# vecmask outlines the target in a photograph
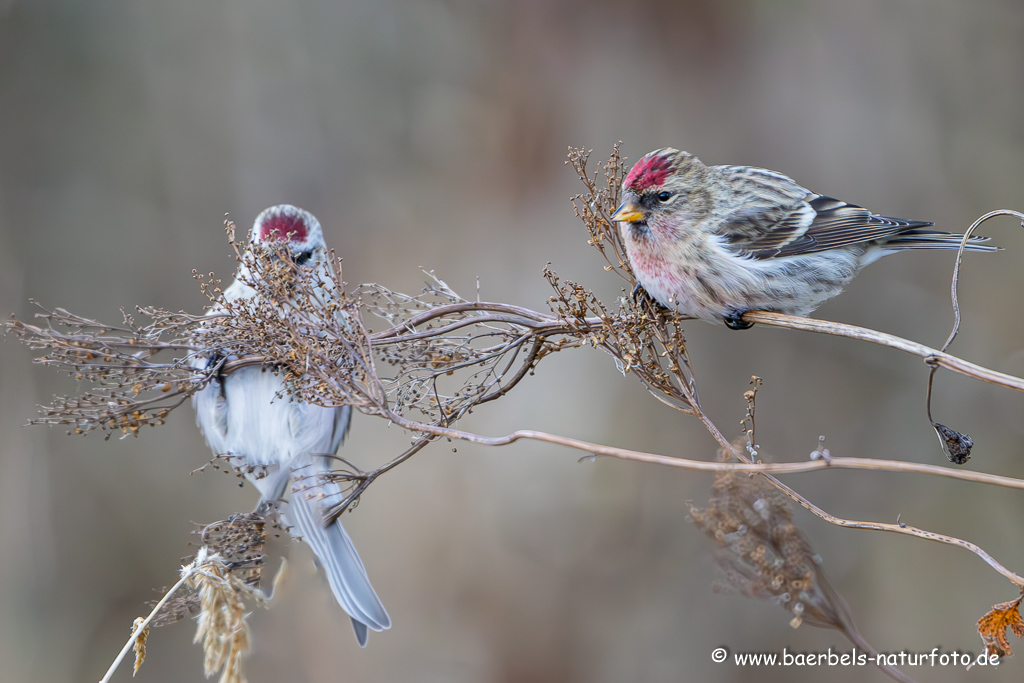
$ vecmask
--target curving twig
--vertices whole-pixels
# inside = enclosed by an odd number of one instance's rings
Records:
[[[958,333],[961,320],[961,315],[958,300],[958,286],[960,269],[963,255],[970,237],[977,228],[989,219],[1004,215],[1016,217],[1021,223],[1021,227],[1024,227],[1024,213],[1006,209],[999,209],[987,213],[975,220],[964,234],[959,247],[955,261],[951,281],[951,301],[954,314],[954,323],[950,334],[941,349],[945,352],[954,340]]]

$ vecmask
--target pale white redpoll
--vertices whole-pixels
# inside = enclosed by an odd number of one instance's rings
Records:
[[[629,261],[644,290],[665,307],[676,309],[683,315],[713,322],[724,321],[730,328],[743,329],[753,325],[741,319],[745,311],[760,310],[805,316],[841,291],[863,267],[888,254],[910,249],[957,249],[963,236],[927,229],[931,222],[903,220],[874,214],[864,208],[809,191],[782,174],[765,169],[741,166],[706,166],[693,154],[665,147],[642,157],[623,179],[622,203],[611,219],[619,222]],[[996,247],[985,245],[986,237],[971,237],[965,248],[970,251],[998,251]]]
[[[390,618],[371,585],[361,559],[339,519],[325,526],[322,520],[324,506],[341,501],[343,495],[337,483],[323,481],[319,475],[331,469],[331,457],[339,448],[350,425],[351,407],[324,407],[288,399],[280,373],[259,367],[243,367],[209,384],[192,398],[198,423],[212,451],[242,464],[247,477],[262,495],[257,510],[264,510],[292,490],[288,503],[282,506],[282,516],[292,535],[300,538],[310,546],[323,569],[335,598],[351,619],[359,645],[366,645],[369,630],[379,631],[390,628]],[[262,211],[252,227],[250,248],[257,249],[270,240],[283,240],[294,263],[304,268],[324,268],[328,257],[320,224],[311,213],[290,205],[278,205]],[[223,297],[228,302],[256,296],[256,291],[248,284],[253,276],[243,263]],[[195,360],[200,368],[231,354],[223,349],[219,355]],[[209,313],[220,312],[215,306]]]

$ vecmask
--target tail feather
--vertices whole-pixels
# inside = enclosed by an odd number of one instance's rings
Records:
[[[882,246],[887,249],[897,250],[918,249],[958,249],[963,239],[963,235],[923,229],[916,229],[899,233],[884,241]],[[970,236],[965,247],[965,251],[984,252],[1002,251],[1000,247],[984,244],[991,238],[984,236]]]
[[[298,465],[296,476],[301,482],[297,490],[292,492],[283,514],[286,522],[292,526],[291,533],[302,538],[310,547],[322,566],[336,600],[350,617],[360,646],[366,646],[368,630],[381,631],[391,627],[390,618],[370,582],[363,564],[350,538],[338,520],[325,527],[322,522],[321,502],[323,498],[341,495],[339,487],[333,484],[319,484],[317,477],[325,469],[307,461],[307,466]]]

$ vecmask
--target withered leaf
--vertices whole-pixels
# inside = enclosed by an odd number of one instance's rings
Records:
[[[986,655],[1002,657],[1013,653],[1006,634],[1007,627],[1018,637],[1024,637],[1024,622],[1019,611],[1019,606],[1024,595],[1015,600],[994,605],[991,610],[978,620],[977,627],[985,647]]]

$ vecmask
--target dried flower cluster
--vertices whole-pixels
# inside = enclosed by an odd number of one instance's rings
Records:
[[[617,144],[602,171],[591,175],[587,168],[590,151],[570,149],[567,162],[577,174],[584,186],[585,192],[573,198],[574,211],[589,232],[588,244],[598,250],[606,262],[605,271],[616,273],[626,283],[629,294],[619,298],[617,309],[612,311],[589,290],[575,282],[563,281],[549,268],[544,273],[555,293],[550,299],[551,309],[579,339],[611,355],[619,371],[625,374],[632,372],[658,400],[686,414],[700,414],[696,384],[688,356],[679,314],[662,308],[645,296],[635,297],[637,281],[628,263],[620,232],[610,218],[618,203],[625,166]]]
[[[245,600],[250,600],[261,605],[266,603],[263,593],[232,572],[224,558],[210,551],[204,546],[198,553],[193,567],[186,568],[188,584],[199,592],[200,610],[194,642],[202,642],[205,654],[204,661],[204,672],[208,678],[218,671],[223,671],[219,683],[244,683],[245,679],[242,671],[241,658],[249,650],[250,634],[246,621],[248,614]]]
[[[752,597],[773,599],[792,613],[791,626],[795,628],[804,622],[817,626],[852,632],[853,627],[847,606],[826,580],[821,568],[821,559],[813,550],[806,538],[794,523],[787,499],[761,477],[733,472],[724,472],[716,475],[708,508],[703,510],[690,506],[692,521],[707,534],[721,550],[717,557],[725,576],[721,588],[734,589]],[[723,457],[731,457],[731,453],[723,452]]]
[[[706,533],[717,546],[716,558],[723,575],[716,584],[716,590],[741,593],[750,597],[773,600],[791,613],[790,627],[796,628],[805,623],[817,627],[837,629],[852,643],[868,653],[878,654],[856,629],[846,602],[827,580],[822,567],[822,560],[793,521],[788,500],[763,477],[737,472],[720,472],[715,477],[708,507],[702,510],[690,504],[690,516],[695,525]],[[720,459],[732,458],[749,445],[752,432],[748,433],[730,449],[720,451]],[[911,680],[898,670],[879,661],[878,665],[888,676],[901,681]]]
[[[256,513],[235,514],[227,519],[207,525],[200,530],[201,548],[205,548],[208,555],[216,555],[228,571],[252,589],[260,589],[265,560],[264,549],[267,537],[269,522]],[[168,601],[158,610],[152,622],[154,626],[164,626],[196,613],[200,610],[201,602],[198,591],[192,590],[179,595]]]
[[[132,628],[133,636],[133,641],[132,648],[135,656],[133,670],[133,677],[137,674],[145,660],[147,651],[146,646],[149,634],[149,625],[146,624],[144,618],[140,617],[134,620]]]
[[[188,331],[196,325],[197,317],[182,313],[140,308],[138,312],[152,320],[148,325],[138,325],[133,316],[123,312],[123,325],[105,325],[58,308],[52,311],[45,309],[35,317],[45,321],[45,326],[30,325],[13,318],[6,323],[8,331],[32,348],[46,352],[35,361],[52,367],[92,386],[76,396],[57,396],[52,405],[40,406],[41,416],[31,420],[33,424],[68,425],[71,433],[80,435],[98,428],[110,434],[121,432],[121,436],[136,435],[143,425],[162,425],[169,412],[182,404],[191,394],[196,373],[180,360],[166,359],[168,354],[186,354],[195,350],[188,340]],[[157,354],[162,354],[163,362],[156,362]]]

